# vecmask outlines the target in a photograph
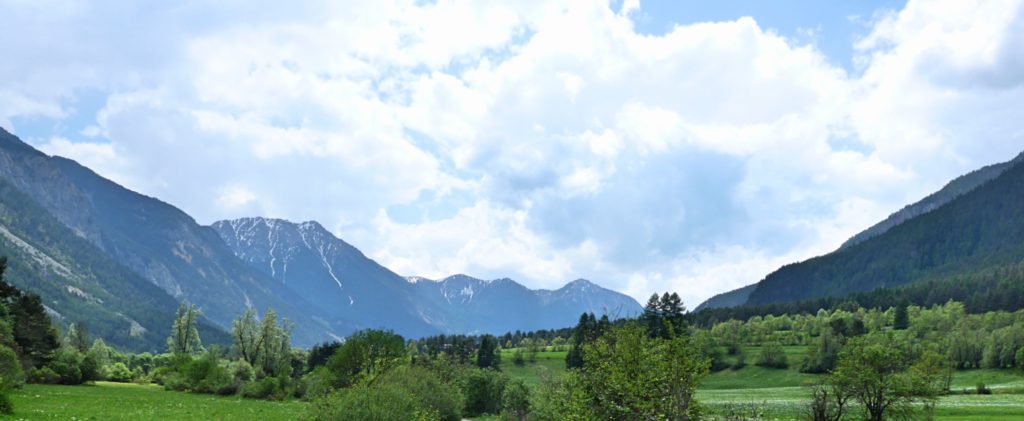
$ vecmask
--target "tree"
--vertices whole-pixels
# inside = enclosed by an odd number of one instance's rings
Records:
[[[7,316],[10,323],[0,323],[4,328],[11,327],[10,337],[13,341],[13,350],[22,360],[35,367],[41,367],[51,361],[60,344],[58,336],[45,309],[39,296],[35,294],[26,293],[5,282],[4,277],[7,261],[6,257],[0,256],[0,308],[6,308]]]
[[[672,335],[666,339],[648,337],[645,326],[630,323],[623,326],[613,328],[592,343],[585,346],[585,362],[580,374],[581,387],[592,407],[593,411],[609,419],[662,419],[685,420],[697,418],[697,407],[693,401],[693,393],[699,381],[708,371],[709,363],[692,344],[688,336]]]
[[[491,335],[485,335],[481,338],[481,342],[477,354],[477,366],[480,368],[498,368],[500,361],[500,355],[497,349],[497,339]]]
[[[515,379],[508,382],[503,393],[502,404],[503,412],[514,419],[522,421],[526,421],[530,410],[529,399],[529,392],[523,380]]]
[[[836,369],[829,377],[829,382],[836,387],[846,391],[859,403],[864,407],[871,421],[880,421],[888,417],[909,417],[913,409],[911,403],[917,398],[922,398],[926,404],[932,401],[936,395],[942,358],[935,353],[926,353],[913,367],[910,363],[913,359],[907,345],[889,337],[881,338],[861,337],[849,341],[840,354]]]
[[[895,311],[893,328],[896,330],[903,330],[909,328],[909,319],[907,305],[905,304],[901,304],[895,307]]]
[[[201,312],[197,309],[195,305],[182,304],[178,309],[172,327],[171,334],[167,341],[169,352],[176,355],[190,355],[201,351],[202,347],[197,326],[198,318],[201,317]]]
[[[352,334],[328,361],[326,367],[332,378],[332,384],[336,387],[345,387],[350,386],[361,380],[372,382],[378,376],[399,365],[406,358],[406,351],[404,338],[389,331],[373,330],[364,330]]]
[[[523,366],[526,362],[522,348],[515,348],[513,351],[513,355],[512,360],[514,365],[519,366]],[[567,368],[574,368],[569,365],[569,357],[571,356],[574,362],[578,358],[579,353],[572,355],[573,351],[571,349],[568,355],[567,353]],[[579,364],[582,366],[582,360]]]
[[[240,359],[246,362],[260,373],[268,375],[285,375],[290,369],[291,350],[289,330],[285,322],[278,326],[276,312],[270,308],[266,311],[261,321],[257,322],[254,309],[249,308],[237,319],[232,324],[233,349]]]
[[[251,366],[255,368],[258,360],[262,351],[264,338],[260,334],[259,324],[256,319],[256,314],[254,309],[250,307],[237,319],[233,321],[232,326],[233,349],[238,355],[241,360],[245,361]]]
[[[4,346],[0,345],[0,414],[9,415],[13,413],[13,406],[10,401],[8,395],[11,390],[20,386],[24,381],[24,376],[21,365],[14,351]]]
[[[772,342],[762,346],[756,365],[762,367],[783,369],[788,367],[788,362],[783,348],[781,344],[777,342]]]
[[[333,341],[333,342],[318,344],[312,347],[309,352],[307,362],[307,370],[311,371],[317,367],[324,365],[328,360],[337,350],[343,344],[338,341]]]
[[[80,321],[69,325],[67,334],[66,343],[73,347],[81,353],[87,352],[89,347],[88,336],[85,323]]]
[[[258,366],[262,372],[269,375],[282,376],[290,374],[291,362],[290,328],[285,320],[279,325],[277,321],[276,311],[269,309],[265,312],[260,328],[260,334],[263,345],[262,353],[259,355]]]
[[[808,408],[807,418],[813,421],[842,421],[850,398],[850,392],[839,386],[825,383],[819,383],[811,387],[811,402]]]

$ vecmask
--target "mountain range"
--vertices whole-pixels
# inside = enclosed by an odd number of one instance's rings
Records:
[[[360,328],[387,328],[409,337],[445,333],[501,333],[507,331],[571,326],[583,311],[628,317],[641,311],[640,305],[632,298],[579,279],[556,291],[530,290],[511,280],[481,281],[461,275],[435,281],[400,276],[371,260],[315,222],[294,223],[268,218],[245,218],[203,226],[175,206],[131,191],[73,161],[44,154],[0,128],[0,255],[10,256],[9,280],[17,286],[40,294],[50,313],[60,322],[85,321],[93,334],[126,349],[161,350],[177,305],[184,302],[196,304],[203,313],[202,333],[206,341],[225,342],[232,320],[248,308],[271,309],[292,322],[294,343],[301,346],[342,337]]]
[[[904,208],[845,242],[838,250],[828,254],[785,266],[771,273],[758,283],[717,295],[700,305],[697,309],[780,303],[823,297],[842,297],[852,293],[905,285],[919,281],[974,273],[983,269],[1017,264],[1024,260],[1024,164],[1023,154],[1010,161],[985,167],[954,179],[940,190]]]

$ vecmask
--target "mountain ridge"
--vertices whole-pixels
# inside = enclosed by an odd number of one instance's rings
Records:
[[[215,222],[211,225],[235,251],[236,256],[265,272],[275,273],[279,281],[286,282],[290,276],[285,268],[295,266],[288,259],[309,261],[320,250],[346,250],[336,263],[308,264],[298,266],[310,270],[303,275],[306,282],[300,289],[306,292],[310,301],[345,302],[349,299],[342,291],[348,288],[358,291],[357,297],[380,293],[382,284],[390,295],[379,296],[371,302],[398,304],[397,308],[366,308],[354,314],[346,313],[364,327],[372,324],[371,320],[383,320],[389,315],[413,316],[432,328],[434,333],[502,333],[515,330],[530,330],[563,327],[573,324],[582,312],[635,314],[640,312],[639,303],[627,296],[604,288],[585,280],[575,280],[556,290],[531,290],[509,278],[486,280],[463,274],[457,274],[436,280],[420,276],[400,276],[374,261],[350,244],[332,234],[316,221],[294,222],[276,218],[249,217]],[[299,240],[304,227],[314,227],[320,237],[315,241]],[[581,294],[569,295],[568,291],[580,286],[590,290]],[[288,245],[270,240],[276,238],[290,238]],[[272,268],[273,262],[279,262],[279,268]],[[367,273],[373,282],[366,284]]]

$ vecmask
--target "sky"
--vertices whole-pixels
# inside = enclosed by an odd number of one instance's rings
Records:
[[[315,220],[399,274],[439,278],[459,272],[486,279],[510,277],[532,288],[556,288],[573,279],[586,278],[644,301],[652,292],[677,291],[691,308],[712,295],[759,281],[778,266],[832,251],[846,239],[972,169],[1013,158],[1024,145],[1024,1],[622,1],[377,1],[217,2],[0,0],[0,125],[48,154],[70,157],[129,188],[176,205],[205,225],[221,219],[258,215],[300,221]]]

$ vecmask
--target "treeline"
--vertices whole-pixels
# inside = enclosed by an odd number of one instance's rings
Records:
[[[869,292],[857,293],[842,297],[826,297],[795,302],[761,305],[749,305],[727,308],[711,308],[688,314],[687,318],[691,323],[706,327],[728,319],[745,320],[755,316],[814,313],[821,309],[828,310],[866,308],[883,309],[911,304],[919,306],[930,306],[942,304],[952,300],[963,303],[967,312],[975,314],[993,311],[1013,311],[1024,308],[1024,264],[988,269],[971,274],[922,281],[896,288],[882,288]]]

